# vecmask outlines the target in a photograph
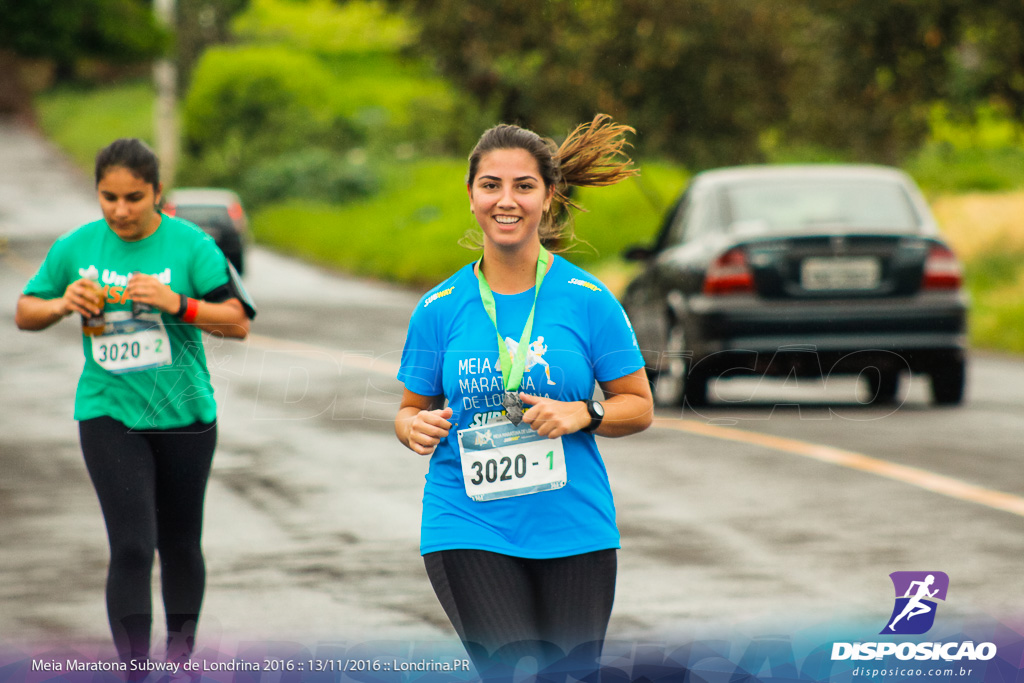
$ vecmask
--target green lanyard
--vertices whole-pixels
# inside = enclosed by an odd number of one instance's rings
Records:
[[[482,272],[482,259],[478,261],[477,276],[481,298],[485,309],[495,327],[503,380],[506,392],[516,392],[519,388],[523,377],[532,329],[537,297],[546,272],[551,254],[541,245],[537,266],[536,281],[534,301],[513,361],[497,326],[495,300],[492,292]]]

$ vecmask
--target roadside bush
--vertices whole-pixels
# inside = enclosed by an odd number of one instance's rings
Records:
[[[319,60],[312,55],[280,46],[238,48],[215,48],[207,51],[197,67],[183,109],[184,149],[187,160],[183,173],[192,183],[237,185],[248,170],[271,159],[311,146],[344,151],[360,141],[361,134],[352,122],[338,114],[331,97],[336,90],[336,80]]]
[[[239,189],[243,197],[251,207],[293,198],[340,203],[371,195],[377,190],[378,180],[374,171],[356,155],[343,156],[331,150],[322,148],[312,148],[289,153],[262,161],[244,173]],[[357,161],[350,160],[350,156],[357,156]]]
[[[473,116],[479,111],[469,100],[459,100],[458,95],[423,62],[396,54],[379,52],[325,56],[322,61],[336,80],[338,114],[355,122],[366,135],[369,147],[381,154],[387,154],[400,146],[412,145],[418,153],[441,155],[455,151],[461,154],[466,147],[451,145],[454,139],[461,145],[465,140],[453,137],[454,132],[483,130]]]
[[[241,40],[266,44],[282,44],[314,56],[329,71],[335,82],[334,98],[338,115],[355,122],[368,138],[367,147],[371,154],[388,156],[397,151],[399,157],[408,158],[410,153],[440,154],[464,149],[464,140],[457,136],[465,129],[477,130],[477,120],[471,117],[479,109],[466,98],[458,104],[456,91],[439,76],[427,61],[410,55],[407,50],[414,42],[415,28],[403,14],[389,11],[387,4],[378,0],[352,0],[342,3],[331,0],[310,0],[300,3],[289,0],[251,0],[247,9],[231,23],[236,36]]]
[[[992,192],[1024,187],[1024,128],[1009,115],[990,105],[979,106],[968,116],[956,114],[943,104],[937,104],[932,107],[929,118],[930,133],[925,144],[906,164],[905,168],[928,193],[981,191]]]
[[[414,39],[414,29],[403,16],[388,11],[386,5],[378,0],[352,0],[342,3],[331,0],[307,0],[301,3],[290,0],[250,0],[247,9],[232,21],[233,32],[240,38],[249,41],[281,41],[308,51],[324,55],[375,52],[396,52],[410,46]]]
[[[946,143],[929,143],[907,163],[906,169],[927,193],[943,193],[979,191],[989,192],[1004,191],[1024,187],[1024,149],[1008,147],[997,149],[972,148],[958,149]]]

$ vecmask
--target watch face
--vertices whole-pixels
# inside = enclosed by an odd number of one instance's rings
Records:
[[[605,413],[603,405],[600,403],[595,401],[590,403],[592,413],[597,417],[603,417]]]

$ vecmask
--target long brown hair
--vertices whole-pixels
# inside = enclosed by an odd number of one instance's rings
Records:
[[[542,245],[554,251],[562,251],[575,237],[572,211],[585,210],[570,198],[571,187],[594,187],[612,185],[639,173],[624,150],[629,144],[624,136],[635,131],[632,127],[612,122],[611,116],[599,113],[591,122],[578,125],[559,147],[550,139],[541,137],[532,131],[515,125],[501,124],[486,130],[470,154],[466,183],[471,186],[475,179],[482,157],[492,151],[500,149],[522,149],[533,155],[546,188],[554,188],[552,201],[539,226],[539,235]],[[482,245],[482,234],[477,230],[470,230],[459,243],[478,250]]]

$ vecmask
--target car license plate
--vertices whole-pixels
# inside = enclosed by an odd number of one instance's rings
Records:
[[[880,283],[881,268],[879,259],[871,257],[839,257],[835,258],[808,258],[803,260],[801,268],[801,283],[804,289],[813,291],[832,290],[864,290],[876,288]]]

